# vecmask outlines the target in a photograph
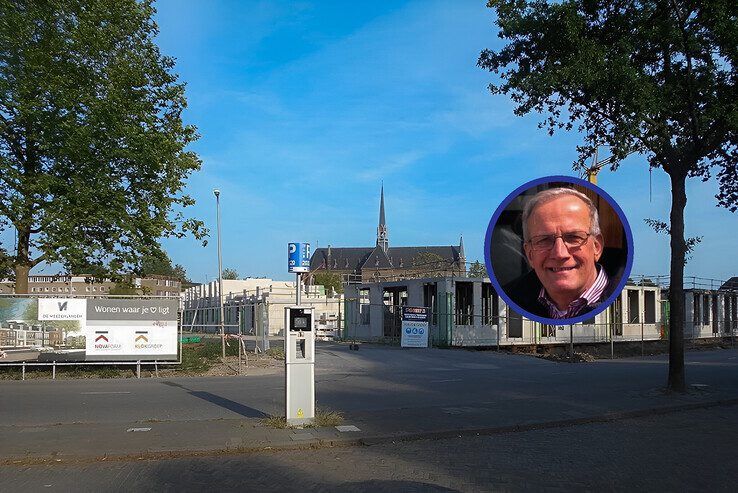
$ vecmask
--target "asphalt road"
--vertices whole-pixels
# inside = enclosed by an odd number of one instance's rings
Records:
[[[530,420],[540,419],[540,415],[559,413],[574,418],[600,412],[613,412],[662,404],[687,403],[706,398],[718,399],[738,397],[738,349],[699,351],[687,353],[687,376],[689,384],[698,384],[693,393],[681,397],[661,395],[668,369],[666,356],[598,361],[593,363],[566,364],[490,351],[442,350],[438,349],[416,350],[364,345],[360,351],[349,351],[347,345],[327,344],[318,345],[316,369],[316,400],[320,408],[343,411],[348,419],[359,421],[405,420],[407,429],[412,430],[424,416],[433,416],[437,427],[486,426],[513,412],[520,416],[530,412]],[[126,423],[134,421],[183,421],[249,418],[283,414],[284,376],[280,370],[239,377],[211,377],[207,378],[11,381],[1,381],[0,425],[40,426],[67,423]]]
[[[541,491],[734,491],[738,454],[738,406],[724,406],[652,417],[490,436],[394,443],[363,447],[334,448],[150,461],[125,461],[0,467],[0,490],[17,492],[62,491],[152,491],[163,492],[210,491],[303,492],[309,491],[356,492]]]

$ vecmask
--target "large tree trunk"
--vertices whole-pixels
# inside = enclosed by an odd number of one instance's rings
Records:
[[[671,257],[669,299],[670,309],[669,332],[669,369],[667,386],[669,390],[681,392],[686,391],[684,359],[684,341],[685,311],[683,285],[683,280],[686,250],[686,243],[684,235],[684,212],[687,200],[685,187],[686,175],[680,171],[673,170],[670,174],[672,189],[672,205],[670,216]]]
[[[26,294],[29,292],[28,281],[28,277],[31,266],[29,265],[16,264],[14,267],[15,279],[15,294]]]
[[[28,283],[28,276],[33,264],[30,258],[30,230],[24,231],[19,227],[17,239],[17,255],[14,266],[15,278],[15,294],[26,294],[29,292]]]

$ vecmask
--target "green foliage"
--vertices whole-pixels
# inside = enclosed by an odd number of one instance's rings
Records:
[[[580,156],[576,166],[583,170],[598,146],[608,146],[613,154],[612,169],[617,168],[619,161],[633,151],[645,154],[651,167],[662,168],[670,174],[707,178],[715,166],[720,187],[718,203],[735,211],[738,204],[738,183],[736,179],[738,115],[735,66],[738,59],[738,4],[731,0],[683,1],[590,2],[583,0],[570,0],[549,3],[538,1],[492,0],[487,4],[496,10],[500,36],[509,43],[497,51],[483,50],[478,65],[499,75],[499,82],[489,85],[493,93],[508,94],[517,105],[515,111],[519,116],[533,111],[547,114],[539,125],[553,134],[556,129],[577,129],[584,134],[585,143],[578,148]]]
[[[325,271],[318,271],[313,276],[313,283],[317,285],[321,285],[325,287],[326,294],[330,293],[332,288],[337,293],[343,293],[344,291],[341,276],[337,273]]]
[[[198,137],[194,127],[183,124],[182,113],[186,105],[184,87],[174,72],[174,59],[162,55],[154,42],[158,33],[151,0],[95,0],[88,2],[61,0],[53,2],[0,1],[0,190],[0,228],[12,226],[18,230],[17,253],[12,260],[17,278],[18,293],[27,290],[27,270],[41,262],[60,262],[74,272],[79,265],[97,266],[103,272],[131,272],[140,266],[141,255],[160,254],[158,238],[192,234],[199,239],[207,235],[201,221],[184,218],[180,209],[194,203],[183,191],[186,178],[201,167],[199,158],[186,147]]]
[[[116,282],[115,286],[109,290],[109,295],[137,295],[144,294],[142,289],[137,287],[129,280],[121,280],[123,281]]]
[[[230,268],[225,268],[222,272],[222,278],[224,279],[231,280],[235,280],[239,279],[239,275],[236,269]]]
[[[484,278],[488,277],[488,274],[485,265],[476,260],[470,266],[468,272],[468,277],[473,278]]]
[[[183,266],[179,264],[173,265],[171,260],[166,252],[160,251],[161,255],[152,254],[146,255],[141,259],[141,267],[140,274],[147,277],[153,275],[165,276],[176,279],[182,282],[190,282],[190,281]]]
[[[651,168],[661,168],[670,176],[672,204],[669,223],[654,224],[670,232],[671,248],[669,301],[671,306],[669,389],[681,391],[685,390],[683,328],[684,318],[683,279],[686,256],[699,240],[685,238],[686,177],[709,179],[715,172],[718,184],[717,204],[735,212],[738,208],[738,99],[736,68],[738,61],[738,4],[733,0],[644,0],[628,2],[593,2],[586,0],[566,0],[555,2],[512,0],[490,0],[487,5],[497,11],[498,36],[507,42],[499,51],[483,50],[477,64],[498,76],[489,87],[494,94],[510,94],[517,116],[534,112],[545,114],[539,125],[551,134],[560,129],[578,130],[584,137],[574,169],[588,170],[587,162],[602,145],[610,148],[612,170],[632,151],[645,156]]]
[[[183,345],[181,370],[187,373],[203,373],[210,369],[213,364],[221,360],[222,352],[221,342],[219,338],[205,338],[201,344],[187,345]],[[226,348],[226,356],[238,356],[238,345],[236,341],[227,341]]]

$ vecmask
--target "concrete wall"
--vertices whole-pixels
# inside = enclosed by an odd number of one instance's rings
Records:
[[[446,311],[443,305],[448,293],[451,300],[451,320],[450,341],[453,346],[491,346],[502,345],[557,344],[568,343],[571,338],[577,343],[609,341],[611,336],[616,340],[658,340],[661,335],[661,323],[660,288],[652,286],[628,286],[620,296],[622,310],[619,318],[610,307],[585,323],[575,324],[570,333],[569,326],[546,326],[523,317],[520,322],[522,329],[517,335],[511,335],[511,317],[518,316],[498,297],[497,319],[485,320],[483,316],[482,285],[491,285],[488,279],[441,277],[351,285],[347,287],[346,296],[357,314],[349,320],[348,337],[367,341],[383,339],[383,291],[388,288],[406,287],[407,293],[407,305],[412,306],[424,306],[423,287],[426,283],[435,283],[437,287],[437,298],[440,302],[437,323],[431,323],[429,328],[433,341],[443,340],[441,319]],[[472,319],[457,318],[456,284],[461,283],[472,283]],[[359,307],[359,291],[368,288],[371,306],[369,324],[361,323],[358,313]],[[645,323],[645,292],[652,293],[654,323]],[[627,323],[628,291],[638,301],[631,308],[638,312],[631,314],[638,323]],[[467,323],[457,323],[459,319]]]

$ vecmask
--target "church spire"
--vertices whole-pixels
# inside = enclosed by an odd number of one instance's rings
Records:
[[[381,192],[380,207],[379,220],[379,224],[377,230],[377,246],[380,246],[386,254],[388,248],[388,235],[385,220],[384,196],[383,189],[383,185],[382,183]]]

